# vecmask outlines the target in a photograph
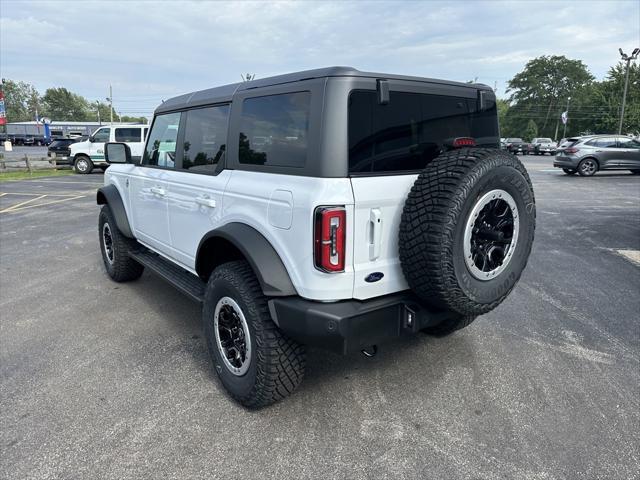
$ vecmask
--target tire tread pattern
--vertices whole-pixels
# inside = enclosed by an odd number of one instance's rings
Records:
[[[209,280],[209,287],[222,279],[230,283],[239,291],[242,298],[249,308],[255,335],[255,351],[257,362],[257,371],[254,385],[248,394],[241,395],[228,391],[234,399],[248,408],[256,409],[270,405],[292,394],[303,379],[306,365],[305,347],[284,335],[272,320],[268,309],[267,298],[263,293],[257,278],[248,262],[241,260],[226,263],[215,269]],[[205,303],[211,304],[215,299],[211,297],[212,288],[207,288]]]
[[[507,152],[495,149],[470,148],[446,152],[430,162],[420,174],[412,187],[405,204],[402,215],[399,234],[399,254],[403,272],[411,288],[424,300],[436,307],[457,312],[464,316],[483,314],[492,310],[509,295],[511,288],[493,302],[484,304],[477,303],[467,296],[458,283],[453,265],[455,229],[473,186],[492,169],[505,166],[513,168],[520,172],[526,181],[534,202],[531,181],[525,168],[517,157]]]
[[[136,241],[126,237],[119,231],[112,213],[108,205],[104,205],[100,211],[98,232],[101,252],[107,272],[112,279],[117,282],[124,282],[138,279],[144,271],[144,267],[130,257],[129,252],[135,249],[139,245]],[[113,241],[114,255],[114,264],[109,264],[107,260],[102,238],[102,229],[105,222],[109,224]]]

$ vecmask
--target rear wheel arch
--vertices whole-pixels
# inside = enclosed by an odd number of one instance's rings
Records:
[[[230,261],[241,260],[246,260],[253,270],[265,295],[270,296],[283,296],[298,295],[285,266],[277,252],[268,240],[257,230],[245,224],[233,222],[209,232],[201,239],[197,252],[195,265],[197,274],[206,281],[217,266]]]

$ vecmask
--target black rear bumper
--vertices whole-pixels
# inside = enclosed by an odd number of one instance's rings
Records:
[[[437,312],[424,306],[416,296],[409,291],[364,301],[351,300],[328,303],[306,300],[299,297],[287,297],[273,298],[269,300],[269,307],[272,318],[279,328],[292,338],[304,344],[315,346],[344,354],[360,350],[402,336],[413,334],[426,327],[435,325],[457,314],[449,312]]]

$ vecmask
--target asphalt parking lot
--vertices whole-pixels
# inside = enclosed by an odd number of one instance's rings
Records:
[[[95,190],[102,180],[101,174],[0,183],[0,477],[13,479],[84,478],[299,478],[565,479],[640,478],[640,263],[640,178],[625,172],[601,173],[592,178],[568,177],[551,167],[551,157],[525,157],[536,191],[538,220],[534,250],[522,280],[505,303],[464,330],[444,339],[420,336],[384,345],[372,360],[358,354],[346,357],[310,350],[306,379],[293,397],[261,411],[249,412],[228,399],[211,369],[202,336],[198,307],[149,273],[130,285],[112,283],[104,272],[98,248]]]

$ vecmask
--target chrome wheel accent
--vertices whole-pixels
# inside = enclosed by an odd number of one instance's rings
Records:
[[[112,235],[109,224],[105,222],[103,225],[102,232],[103,248],[104,246],[105,255],[109,264],[113,266],[115,256]]]
[[[76,169],[81,172],[85,172],[87,171],[89,166],[87,160],[83,158],[79,159],[78,159],[76,163]]]
[[[214,313],[214,329],[217,346],[219,351],[228,370],[236,376],[243,376],[247,371],[251,361],[251,347],[249,330],[247,322],[243,313],[237,303],[231,297],[222,297],[216,305]]]
[[[588,159],[586,159],[581,163],[580,168],[583,173],[590,176],[591,175],[595,174],[596,170],[597,170],[597,166],[594,160]]]
[[[469,215],[466,225],[464,236],[464,250],[465,263],[472,276],[483,281],[490,280],[496,277],[506,268],[514,254],[517,243],[519,230],[519,217],[517,205],[512,196],[504,190],[496,189],[485,194],[477,200]]]

